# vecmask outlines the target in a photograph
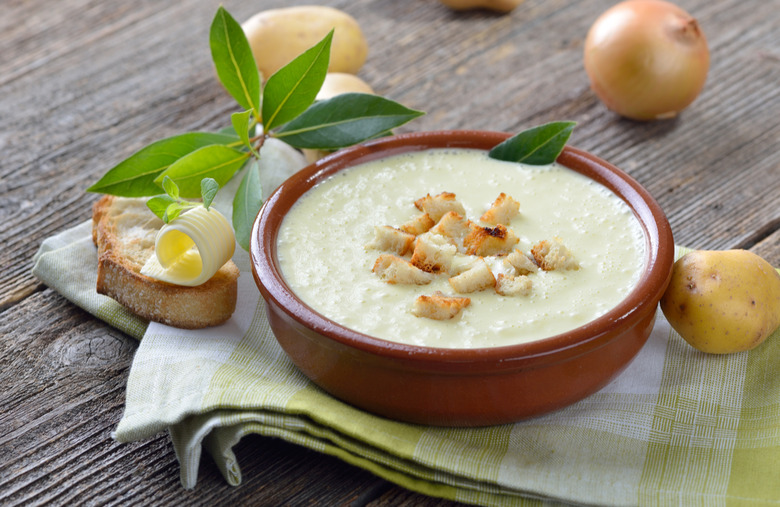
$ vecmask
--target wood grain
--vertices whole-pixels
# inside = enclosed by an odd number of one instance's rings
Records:
[[[8,0],[0,17],[0,216],[0,492],[0,504],[185,504],[253,503],[263,505],[456,505],[410,492],[338,460],[272,438],[248,437],[236,447],[245,480],[239,488],[228,487],[209,458],[204,456],[197,489],[185,492],[179,484],[177,463],[167,435],[120,446],[110,436],[122,413],[126,378],[137,343],[75,307],[37,281],[30,272],[32,256],[44,238],[87,219],[96,197],[83,190],[113,165],[151,141],[186,131],[221,129],[236,108],[215,78],[208,49],[208,28],[219,1],[137,2],[70,0]],[[780,266],[780,9],[777,2],[681,0],[677,3],[696,15],[708,37],[713,62],[704,93],[676,120],[647,123],[627,121],[608,111],[590,90],[582,65],[582,45],[589,26],[612,0],[528,0],[509,16],[482,11],[454,12],[431,0],[333,0],[321,2],[350,12],[364,28],[370,47],[369,59],[360,74],[379,93],[429,113],[400,131],[466,128],[514,131],[546,121],[569,119],[579,122],[571,142],[621,167],[649,189],[667,213],[678,243],[698,248],[749,248]],[[223,3],[238,20],[281,2],[228,0]]]

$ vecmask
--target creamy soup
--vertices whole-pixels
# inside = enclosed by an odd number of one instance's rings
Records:
[[[625,298],[638,281],[645,264],[645,239],[641,226],[627,204],[603,186],[561,165],[533,166],[492,160],[481,150],[437,149],[389,157],[343,170],[312,188],[295,204],[284,219],[278,238],[278,257],[282,272],[291,289],[308,305],[325,316],[345,326],[381,339],[416,345],[450,348],[494,347],[537,340],[576,328],[607,312]],[[455,194],[470,219],[477,221],[502,192],[519,202],[519,212],[507,226],[520,238],[516,247],[526,253],[539,241],[558,237],[575,257],[580,269],[572,270],[537,271],[528,275],[533,287],[527,295],[506,297],[491,289],[455,295],[447,276],[437,276],[427,285],[389,284],[371,271],[381,252],[365,246],[373,241],[375,225],[399,226],[422,214],[414,205],[418,198],[447,191]],[[411,310],[416,297],[436,293],[470,298],[470,304],[454,319],[438,320],[415,316]],[[495,276],[507,267],[496,257],[489,264]]]

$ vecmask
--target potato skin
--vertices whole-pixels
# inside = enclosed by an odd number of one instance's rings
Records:
[[[358,77],[350,73],[328,72],[322,86],[317,95],[315,100],[323,100],[331,98],[344,93],[361,93],[374,94],[372,87]]]
[[[329,7],[311,5],[265,10],[254,15],[242,24],[258,67],[266,80],[275,72],[324,38],[331,29],[335,29],[331,49],[330,61],[328,71],[335,72],[357,73],[365,62],[368,51],[368,45],[357,21],[345,12]]]
[[[780,274],[760,256],[744,250],[695,251],[685,255],[674,264],[671,281],[660,302],[661,309],[673,328],[690,344],[701,351],[717,354],[733,353],[752,349],[761,344],[780,324]]]

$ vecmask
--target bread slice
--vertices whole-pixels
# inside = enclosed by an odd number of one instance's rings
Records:
[[[156,280],[140,273],[141,269],[154,252],[155,236],[164,223],[148,209],[144,199],[125,198],[106,195],[93,205],[93,240],[98,249],[97,292],[112,298],[136,314],[146,319],[185,329],[202,328],[219,324],[225,321],[234,313],[236,305],[238,269],[232,261],[228,261],[211,279],[199,286],[185,287]]]

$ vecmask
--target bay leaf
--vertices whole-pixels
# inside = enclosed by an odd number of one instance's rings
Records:
[[[158,176],[155,181],[161,182],[164,177],[168,176],[178,185],[180,194],[184,198],[201,197],[201,179],[208,177],[213,178],[221,188],[241,168],[249,157],[250,153],[221,145],[211,145],[199,149],[179,159]]]
[[[330,58],[330,50],[333,33],[332,29],[321,41],[294,59],[271,76],[264,87],[263,94],[262,116],[264,127],[266,132],[293,119],[307,109],[314,101],[324,81]]]
[[[191,132],[163,139],[155,142],[141,149],[106,172],[103,177],[87,189],[87,191],[126,197],[145,197],[159,194],[161,188],[159,184],[155,183],[155,179],[172,164],[182,157],[202,147],[212,145],[223,145],[233,143],[239,140],[237,136],[226,134],[203,132]]]
[[[279,139],[297,148],[305,148],[331,150],[348,146],[387,134],[390,130],[424,114],[423,112],[410,109],[398,103],[380,96],[360,93],[346,93],[315,103],[296,118],[279,128],[273,135]]]
[[[253,110],[259,116],[261,81],[259,71],[246,36],[240,25],[224,8],[220,6],[212,22],[210,30],[210,47],[218,78],[230,95],[245,109]]]
[[[239,187],[236,192],[233,202],[232,221],[237,242],[243,249],[248,251],[250,246],[251,230],[258,213],[263,203],[262,196],[262,189],[260,181],[259,168],[257,161],[253,159],[248,165]]]
[[[531,165],[545,165],[552,164],[560,154],[569,138],[576,124],[572,122],[561,121],[548,123],[522,131],[494,147],[488,154],[490,158],[505,161],[523,163]]]

